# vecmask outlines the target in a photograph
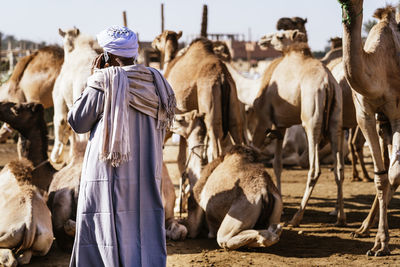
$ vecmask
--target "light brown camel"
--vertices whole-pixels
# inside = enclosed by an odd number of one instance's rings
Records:
[[[1,192],[0,201],[0,213],[2,217],[0,221],[0,266],[15,266],[29,263],[32,256],[44,256],[49,251],[53,241],[53,235],[51,223],[51,213],[46,205],[46,201],[37,187],[32,184],[32,175],[34,167],[29,160],[23,158],[21,159],[12,161],[5,166],[0,173],[0,188]]]
[[[97,57],[99,47],[96,40],[91,37],[84,34],[80,33],[79,29],[74,28],[65,32],[59,29],[59,34],[63,37],[64,47],[64,61],[60,73],[55,82],[54,89],[52,93],[54,104],[54,146],[50,157],[52,161],[57,163],[66,162],[68,157],[64,153],[64,149],[69,139],[73,148],[73,143],[77,140],[81,142],[87,140],[88,136],[75,134],[72,131],[67,122],[67,114],[76,99],[80,96],[86,85],[87,79],[91,74],[92,62]],[[72,149],[69,156],[72,157]]]
[[[199,235],[205,220],[209,231],[208,238],[217,238],[218,243],[222,248],[235,249],[243,246],[256,247],[265,247],[275,244],[279,239],[281,228],[279,224],[282,211],[282,200],[278,191],[267,173],[263,164],[259,163],[259,154],[249,147],[234,146],[227,154],[208,164],[201,173],[201,178],[196,182],[189,200],[188,218],[186,223],[189,231],[189,237],[194,238]],[[179,124],[178,131],[186,136],[190,147],[195,154],[189,158],[189,164],[196,161],[203,164],[194,164],[198,166],[204,166],[200,156],[203,150],[206,130],[203,114],[197,114],[196,110],[177,116],[175,124]],[[200,173],[189,173],[189,179],[193,182],[192,175],[196,177]]]
[[[364,158],[363,153],[363,148],[365,143],[365,139],[357,124],[355,107],[354,105],[351,88],[345,76],[344,64],[341,57],[333,59],[326,65],[339,84],[342,90],[343,98],[343,128],[349,129],[348,146],[350,150],[352,167],[352,181],[360,181],[371,182],[374,181],[370,178],[365,166]],[[356,166],[357,162],[357,158],[360,163],[361,168],[363,175],[361,178],[359,175]]]
[[[0,101],[9,101],[17,103],[32,102],[37,102],[42,104],[46,108],[53,107],[52,92],[54,83],[60,71],[64,58],[64,56],[62,48],[55,46],[49,46],[40,49],[28,56],[21,58],[16,65],[10,78],[7,82],[0,87]],[[10,135],[12,131],[5,123],[0,130],[0,142],[4,142]]]
[[[32,173],[32,184],[45,191],[47,190],[52,180],[53,176],[56,171],[48,161],[47,148],[48,148],[47,127],[44,118],[44,110],[42,105],[36,103],[18,104],[11,102],[0,102],[0,120],[7,123],[21,134],[27,140],[26,145],[26,152],[27,157],[32,163],[35,168]]]
[[[372,249],[368,251],[368,255],[382,256],[390,254],[389,245],[389,234],[387,216],[387,205],[400,182],[400,167],[399,160],[400,138],[399,134],[400,128],[400,108],[399,104],[400,94],[400,61],[399,57],[400,47],[400,35],[395,18],[395,9],[390,7],[378,9],[373,16],[379,20],[369,33],[363,49],[361,36],[363,12],[363,0],[341,0],[343,16],[343,59],[346,77],[353,90],[357,115],[357,121],[369,145],[374,165],[375,178],[374,178],[377,194],[369,215],[364,221],[360,229],[356,230],[356,235],[368,235],[373,220],[379,209],[379,223],[374,245]],[[387,134],[391,137],[389,149],[390,161],[389,167],[384,165],[383,150],[380,146],[379,136],[376,129],[375,113],[377,113],[388,121],[388,128],[392,128]]]
[[[338,37],[335,37],[330,39],[331,44],[331,48],[321,60],[322,63],[326,65],[327,65],[332,61],[339,58],[342,58],[343,53],[342,46],[342,38]]]
[[[343,133],[342,128],[342,96],[339,85],[326,67],[318,60],[313,58],[306,42],[305,34],[294,29],[263,37],[258,44],[262,46],[272,46],[277,50],[283,52],[283,57],[272,73],[265,73],[270,76],[265,80],[269,81],[262,89],[259,96],[254,103],[255,114],[258,121],[253,140],[255,146],[260,147],[265,140],[265,135],[272,137],[278,137],[273,165],[279,191],[280,189],[280,177],[282,169],[282,147],[283,137],[287,128],[293,125],[301,123],[305,129],[308,141],[309,159],[310,166],[306,189],[299,209],[292,219],[290,223],[296,226],[300,223],[310,196],[320,175],[320,160],[317,152],[320,143],[324,137],[330,140],[334,159],[334,174],[338,189],[338,202],[337,225],[345,224],[345,218],[342,187],[344,176],[344,170],[342,148]]]
[[[32,255],[46,255],[53,241],[53,236],[50,212],[46,205],[46,201],[40,193],[46,191],[55,171],[47,161],[47,128],[43,116],[43,108],[41,104],[18,104],[10,102],[0,102],[0,120],[7,122],[15,129],[19,131],[27,140],[27,150],[28,160],[24,158],[10,162],[0,173],[0,185],[2,193],[0,199],[0,208],[3,218],[0,222],[0,266],[16,266],[17,261],[21,264],[28,264]],[[17,260],[13,256],[17,256]]]
[[[205,121],[207,128],[208,145],[207,154],[208,160],[211,161],[221,155],[225,148],[223,141],[229,132],[235,144],[243,143],[243,124],[241,114],[241,108],[237,96],[236,87],[227,68],[219,58],[214,54],[212,42],[206,39],[202,38],[194,40],[181,56],[175,57],[178,47],[177,43],[182,32],[176,33],[172,31],[165,31],[156,37],[152,44],[154,48],[160,51],[163,57],[165,76],[175,92],[178,113],[196,110],[205,114]],[[183,171],[183,162],[185,162],[186,147],[184,139],[180,145],[180,155],[178,160],[181,170]]]

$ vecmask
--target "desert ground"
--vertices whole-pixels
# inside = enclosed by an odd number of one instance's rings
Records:
[[[167,266],[327,266],[379,266],[385,265],[392,266],[400,265],[400,202],[398,192],[390,204],[388,216],[391,238],[390,242],[391,256],[378,258],[365,256],[367,251],[373,246],[376,229],[372,229],[370,238],[354,239],[349,234],[357,229],[367,214],[374,197],[375,189],[373,183],[355,182],[349,182],[351,167],[347,164],[345,170],[346,178],[344,185],[345,208],[348,222],[347,227],[334,227],[335,217],[328,214],[334,208],[336,196],[336,186],[330,166],[323,166],[321,175],[305,213],[303,221],[300,227],[293,227],[285,226],[279,242],[272,247],[260,249],[241,249],[237,251],[229,251],[219,248],[215,240],[205,238],[178,242],[167,241],[168,261]],[[302,196],[305,185],[307,170],[296,168],[284,169],[282,183],[284,206],[283,224],[288,221],[296,211]],[[61,266],[68,266],[70,255],[57,249],[55,243],[48,255],[44,257],[35,257],[28,266],[40,267]],[[176,146],[170,145],[165,148],[164,158],[168,164],[169,171],[175,185],[178,185],[179,177],[175,161],[177,150]],[[4,166],[10,159],[17,157],[15,144],[9,139],[8,143],[0,145],[0,167]],[[372,176],[372,166],[371,159],[367,156],[368,169]],[[268,173],[273,173],[271,168]]]

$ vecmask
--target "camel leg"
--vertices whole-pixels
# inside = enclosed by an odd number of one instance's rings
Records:
[[[29,264],[32,257],[32,250],[28,249],[29,250],[22,251],[24,252],[19,255],[18,256],[17,260],[19,265],[24,265]]]
[[[309,169],[306,187],[299,209],[293,217],[289,224],[294,226],[298,226],[303,217],[305,209],[315,185],[317,182],[320,175],[320,164],[318,154],[318,147],[319,139],[320,127],[313,127],[310,125],[306,125],[306,130],[308,142]]]
[[[199,234],[204,221],[205,214],[204,210],[200,207],[196,201],[193,196],[193,194],[192,193],[188,200],[188,215],[187,222],[186,224],[189,238],[196,238]]]
[[[334,171],[335,181],[337,185],[337,221],[335,225],[342,226],[346,224],[346,216],[344,210],[343,192],[344,172],[344,165],[343,150],[342,152],[343,147],[342,143],[344,139],[343,132],[341,128],[341,123],[337,121],[333,118],[331,118],[329,128],[330,132],[329,132],[332,150],[332,154],[334,159],[334,167],[333,165]]]
[[[367,170],[366,170],[363,153],[363,148],[365,143],[365,139],[359,127],[360,126],[357,126],[353,137],[352,142],[353,147],[355,147],[355,151],[359,160],[359,161],[363,174],[362,180],[365,182],[372,182],[373,180],[369,175]]]
[[[245,230],[251,229],[256,223],[262,211],[262,202],[261,198],[257,203],[249,203],[245,196],[242,196],[237,198],[231,206],[228,212],[225,216],[218,230],[217,235],[217,241],[220,247],[225,248],[231,248],[233,249],[239,247],[238,245],[243,243],[236,243],[241,240],[242,241],[240,237],[228,247],[228,242],[235,236],[241,232]],[[246,244],[258,240],[254,239],[259,235],[252,231],[249,237],[243,239],[248,241]]]
[[[223,125],[222,120],[228,118],[222,118],[221,95],[221,87],[219,83],[216,83],[209,89],[206,88],[210,86],[209,81],[204,81],[200,84],[197,85],[203,89],[199,90],[198,103],[200,113],[205,113],[204,121],[207,129],[207,135],[209,139],[209,148],[211,149],[207,154],[209,162],[210,162],[221,156],[222,152],[222,147],[221,142],[223,138]],[[212,95],[208,94],[212,91]]]
[[[274,175],[275,173],[277,187],[279,192],[282,194],[281,187],[281,183],[282,163],[282,151],[283,139],[279,138],[276,141],[276,146],[274,158],[273,163]],[[281,136],[284,136],[285,134],[286,129],[280,129]]]
[[[228,240],[226,244],[225,248],[230,249],[236,249],[243,246],[254,247],[268,247],[278,242],[280,237],[281,229],[280,225],[276,228],[280,230],[276,232],[269,230],[246,230],[242,231]]]
[[[352,172],[352,182],[361,180],[359,176],[359,174],[356,167],[357,163],[357,158],[355,146],[353,144],[353,139],[356,135],[357,131],[355,128],[350,128],[352,129],[349,129],[348,146],[350,151],[351,156]]]
[[[67,121],[67,117],[68,109],[66,104],[62,98],[59,97],[54,100],[55,101],[54,106],[54,115],[53,119],[54,125],[54,146],[50,158],[52,162],[58,163],[62,163],[62,155],[64,151],[64,148],[68,141],[71,131]]]
[[[376,121],[373,114],[367,114],[362,111],[366,109],[357,108],[357,121],[370,147],[374,165],[375,179],[374,178],[376,188],[379,211],[379,228],[375,241],[375,245],[367,254],[377,253],[382,254],[388,254],[389,250],[387,245],[389,240],[388,226],[387,221],[387,196],[389,189],[388,177],[385,171],[385,166],[382,157],[378,134],[376,128]]]
[[[185,166],[186,162],[187,144],[187,140],[182,137],[180,137],[179,142],[179,148],[177,160],[178,166],[178,168],[181,175],[185,170],[186,172]]]
[[[9,267],[15,267],[19,264],[18,263],[13,254],[11,250],[9,249],[0,248],[0,266]]]

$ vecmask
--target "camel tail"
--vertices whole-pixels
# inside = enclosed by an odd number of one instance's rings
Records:
[[[225,64],[221,65],[224,70],[224,74],[221,80],[221,87],[222,91],[221,96],[222,118],[222,122],[223,134],[225,138],[229,131],[233,139],[235,144],[242,144],[244,139],[244,134],[243,119],[242,114],[244,114],[244,107],[238,99],[236,87],[235,83],[228,70]]]
[[[334,101],[336,88],[335,89],[335,84],[329,79],[327,84],[326,84],[324,89],[325,93],[325,103],[323,119],[323,129],[322,127],[323,133],[323,137],[324,135],[325,137],[329,130],[329,123],[332,111],[334,107],[335,103]]]

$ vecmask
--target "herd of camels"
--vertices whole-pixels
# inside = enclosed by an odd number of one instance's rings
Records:
[[[178,41],[183,32],[165,31],[154,39],[152,46],[161,53],[164,74],[174,90],[177,101],[175,120],[166,138],[174,133],[180,135],[178,162],[179,169],[188,180],[188,196],[180,195],[180,202],[187,205],[188,218],[178,220],[174,215],[176,197],[174,187],[164,163],[162,181],[162,198],[165,209],[165,225],[167,237],[176,241],[196,237],[205,233],[223,248],[234,249],[244,246],[255,247],[268,247],[278,242],[282,231],[281,218],[283,207],[281,181],[282,166],[288,161],[309,168],[305,191],[298,210],[289,223],[295,227],[300,224],[310,197],[321,173],[320,163],[329,153],[337,188],[337,203],[331,214],[337,216],[337,225],[346,225],[343,197],[345,130],[349,131],[348,139],[353,165],[353,179],[360,179],[355,164],[357,157],[363,170],[363,180],[371,181],[363,163],[362,148],[366,140],[370,148],[374,167],[374,180],[377,193],[369,214],[353,236],[368,236],[370,228],[378,221],[378,229],[373,248],[366,254],[378,256],[389,255],[389,228],[387,218],[387,206],[400,182],[400,30],[395,18],[395,9],[390,6],[376,10],[374,16],[379,22],[371,29],[365,42],[361,38],[363,0],[339,0],[342,6],[343,38],[332,38],[332,48],[322,60],[313,57],[307,42],[306,20],[297,17],[280,19],[277,24],[278,32],[266,35],[259,40],[259,45],[280,51],[282,56],[271,61],[260,80],[253,80],[243,77],[233,66],[228,47],[222,42],[214,42],[200,37],[178,52]],[[75,135],[68,126],[66,118],[69,108],[84,89],[87,78],[91,75],[91,62],[102,51],[96,41],[75,28],[66,31],[58,30],[64,41],[64,49],[53,46],[42,48],[19,61],[10,78],[0,89],[0,121],[5,122],[0,132],[0,139],[5,140],[11,128],[19,132],[18,151],[19,159],[10,161],[0,172],[0,208],[3,218],[0,222],[0,266],[12,266],[29,263],[32,255],[45,255],[51,247],[54,237],[59,247],[67,251],[72,248],[75,232],[75,220],[81,170],[88,135]],[[54,106],[54,146],[49,160],[47,128],[44,118],[44,109]],[[272,162],[275,184],[265,168],[265,160],[270,154],[274,155]],[[56,170],[51,163],[66,162],[61,169]]]

